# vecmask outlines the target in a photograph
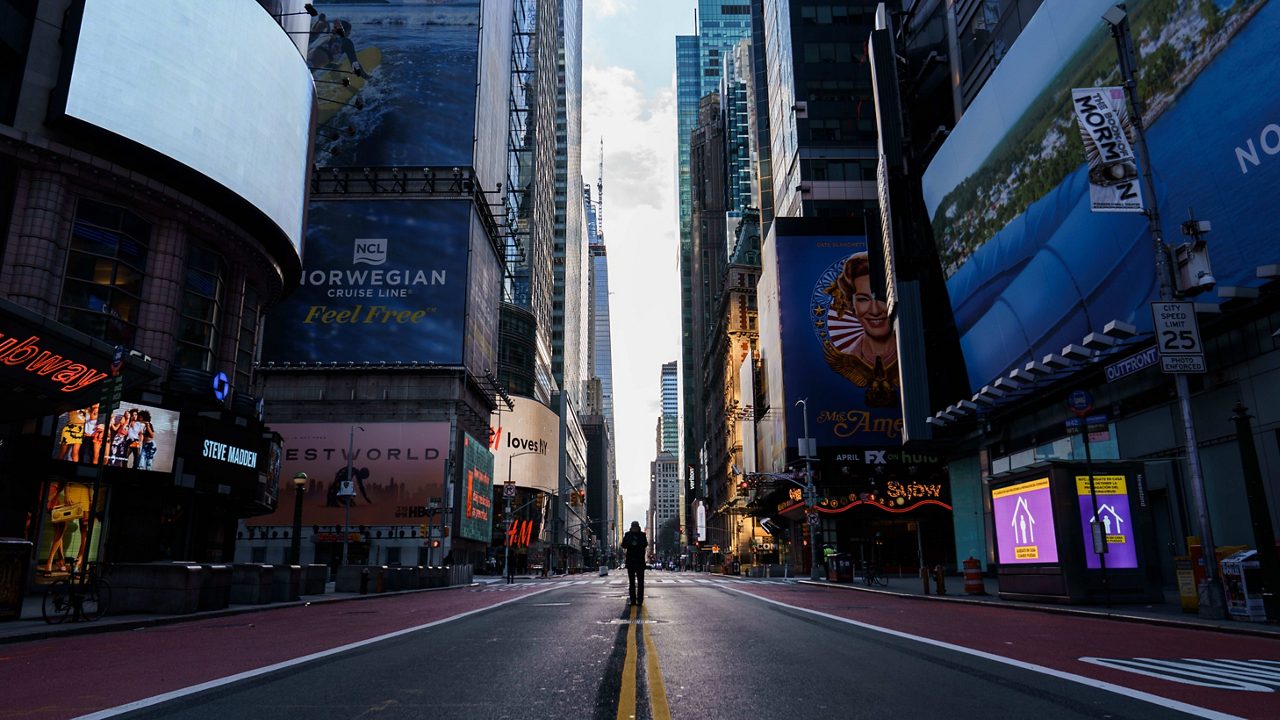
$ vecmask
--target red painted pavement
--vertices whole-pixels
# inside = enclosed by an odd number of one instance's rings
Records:
[[[1193,686],[1080,662],[1079,657],[1180,659],[1185,658],[1280,661],[1280,639],[1014,609],[985,605],[908,599],[882,593],[809,587],[754,585],[740,587],[747,592],[780,602],[1087,677],[1225,713],[1249,718],[1280,719],[1280,693],[1236,691]]]
[[[404,629],[418,626],[522,597],[546,586],[527,585],[498,592],[478,592],[471,588],[288,607],[135,630],[57,638],[0,646],[0,717],[33,720],[68,718],[116,706]]]

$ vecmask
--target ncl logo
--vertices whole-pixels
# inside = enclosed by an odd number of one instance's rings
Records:
[[[355,238],[353,264],[363,263],[373,265],[381,265],[386,262],[387,244],[387,238]]]

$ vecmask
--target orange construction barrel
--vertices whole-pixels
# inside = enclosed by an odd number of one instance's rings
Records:
[[[964,587],[966,594],[973,595],[984,595],[986,594],[981,571],[980,561],[972,557],[963,561],[964,575]]]

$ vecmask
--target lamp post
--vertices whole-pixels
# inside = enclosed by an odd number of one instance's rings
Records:
[[[802,407],[802,412],[804,436],[797,445],[805,464],[805,489],[806,521],[809,525],[810,535],[811,565],[810,580],[816,580],[820,578],[817,563],[818,554],[817,539],[817,527],[815,511],[816,501],[816,489],[813,483],[811,465],[812,457],[815,451],[813,438],[809,437],[807,421],[807,399],[800,399],[796,404]]]
[[[292,480],[295,492],[292,535],[291,534],[290,564],[300,564],[301,544],[300,540],[302,517],[303,498],[309,478],[306,473],[300,471],[295,474]]]
[[[349,538],[349,519],[351,502],[354,502],[355,490],[354,481],[352,476],[353,468],[354,433],[357,429],[364,431],[363,427],[351,425],[349,435],[349,444],[347,456],[346,476],[345,487],[340,487],[338,495],[343,498],[344,510],[344,517],[341,565],[347,565],[349,560],[348,548]]]
[[[504,576],[509,584],[512,578],[509,565],[509,554],[511,541],[512,513],[512,495],[504,489],[505,506],[504,511],[505,526],[504,543]],[[512,462],[515,457],[522,455],[532,454],[539,451],[523,451],[509,456],[507,481],[503,485],[514,485],[514,480],[512,474]]]
[[[1164,242],[1144,124],[1145,105],[1138,91],[1135,78],[1137,59],[1132,42],[1125,4],[1120,3],[1107,10],[1101,17],[1108,25],[1116,45],[1120,71],[1129,105],[1144,189],[1148,208],[1145,213],[1154,242],[1155,263],[1160,299],[1165,302],[1174,299],[1174,282],[1168,247]],[[1226,616],[1225,592],[1217,578],[1216,555],[1191,405],[1189,384],[1185,374],[1174,373],[1175,392],[1181,416],[1191,490],[1192,505],[1196,513],[1204,560],[1204,578],[1198,590],[1200,616],[1220,619]]]

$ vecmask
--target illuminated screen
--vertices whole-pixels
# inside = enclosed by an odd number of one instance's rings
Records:
[[[512,398],[514,409],[494,415],[491,423],[494,433],[491,439],[491,448],[494,454],[494,468],[495,482],[500,484],[512,479],[519,487],[540,489],[554,493],[559,491],[558,479],[559,465],[559,417],[553,410],[533,399],[517,396]]]
[[[785,235],[790,219],[782,218],[775,224],[779,303],[784,364],[783,377],[788,409],[799,400],[807,398],[808,430],[819,446],[850,445],[900,445],[902,421],[896,336],[883,302],[872,300],[869,294],[870,270],[864,236]],[[787,444],[792,447],[804,433],[805,416],[800,411],[787,413]]]
[[[97,404],[58,415],[55,431],[54,459],[166,473],[172,470],[180,416],[178,412],[146,405],[123,402],[108,417],[100,412]]]
[[[463,510],[459,527],[459,535],[465,538],[489,543],[492,536],[493,510],[493,455],[484,444],[464,433],[463,464]]]
[[[1118,83],[1116,48],[1101,16],[1115,0],[1045,0],[928,167],[921,181],[971,383],[976,388],[1080,339],[1114,319],[1131,323],[1144,333],[1153,329],[1148,303],[1157,296],[1153,246],[1143,214],[1090,211],[1089,170],[1071,102],[1071,90]],[[1213,225],[1207,240],[1217,287],[1260,285],[1257,266],[1280,261],[1280,245],[1275,242],[1280,176],[1276,119],[1280,117],[1280,94],[1274,91],[1280,63],[1274,39],[1280,35],[1280,3],[1214,1],[1179,3],[1133,0],[1126,4],[1135,44],[1140,47],[1138,84],[1147,95],[1147,138],[1166,242],[1183,242],[1180,226],[1189,208]],[[1214,304],[1221,299],[1210,291],[1195,300]]]
[[[1049,479],[1047,477],[992,490],[992,501],[999,563],[1006,564],[1056,563],[1058,559],[1054,517]]]
[[[280,26],[253,0],[219,0],[215,2],[176,2],[172,0],[86,0],[67,95],[65,114],[152,149],[208,177],[258,208],[286,235],[297,251],[301,246],[315,88],[302,56]]]
[[[1098,507],[1098,520],[1102,523],[1107,540],[1106,564],[1109,569],[1138,568],[1137,552],[1126,478],[1122,475],[1094,475],[1094,491],[1091,495],[1087,476],[1077,476],[1075,479],[1087,567],[1093,569],[1101,568],[1100,556],[1094,551],[1092,531],[1094,496]]]
[[[432,498],[442,498],[444,486],[445,461],[448,456],[449,422],[411,422],[407,423],[364,423],[358,427],[343,423],[272,424],[272,429],[281,435],[284,449],[281,464],[281,477],[290,478],[303,471],[309,478],[303,497],[303,519],[306,524],[341,526],[348,517],[351,525],[418,525],[425,521],[425,510]],[[247,520],[250,525],[287,525],[292,523],[293,503],[284,501],[274,513]],[[349,467],[352,496],[345,496],[341,492]],[[354,448],[348,460],[348,447]]]
[[[470,201],[372,201],[314,202],[309,218],[302,285],[268,315],[262,356],[265,361],[318,362],[406,362],[460,364],[463,348],[471,209]]]

